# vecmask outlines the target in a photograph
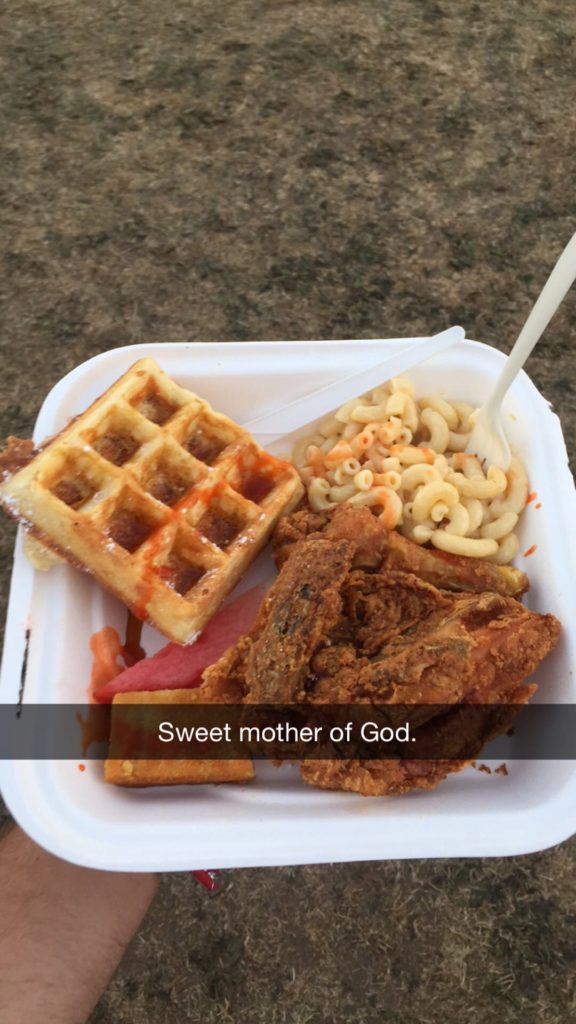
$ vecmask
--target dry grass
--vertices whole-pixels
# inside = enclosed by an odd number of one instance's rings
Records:
[[[390,1024],[440,1024],[467,1019],[470,1012],[484,1024],[536,1024],[537,1020],[565,1024],[574,1008],[573,965],[576,945],[575,884],[574,845],[534,856],[501,861],[397,862],[235,872],[223,875],[223,891],[211,897],[202,892],[191,877],[179,875],[165,880],[161,896],[91,1024],[130,1024],[151,1019],[176,1024],[184,1019],[204,1024]]]

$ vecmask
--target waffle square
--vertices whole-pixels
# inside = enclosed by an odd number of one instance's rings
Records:
[[[177,385],[152,359],[143,359],[134,364],[110,389],[41,449],[31,462],[0,483],[0,503],[43,544],[76,566],[91,573],[140,617],[150,622],[171,639],[182,644],[192,642],[266,542],[280,515],[294,508],[304,491],[293,466],[266,453],[245,430],[193,393]]]

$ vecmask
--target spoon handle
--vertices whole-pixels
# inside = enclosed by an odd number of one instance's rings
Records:
[[[527,359],[576,278],[576,234],[574,234],[561,254],[539,296],[521,331],[490,397],[487,404],[493,407],[498,405]]]

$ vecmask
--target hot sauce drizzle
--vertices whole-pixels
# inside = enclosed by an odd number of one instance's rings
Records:
[[[122,657],[123,647],[118,633],[113,627],[105,626],[90,637],[90,646],[93,656],[93,660],[90,683],[90,691],[92,696],[96,695],[98,688],[117,676],[125,667],[117,660]]]

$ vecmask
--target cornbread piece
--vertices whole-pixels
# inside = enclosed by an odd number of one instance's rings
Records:
[[[255,774],[251,758],[222,760],[208,759],[147,759],[109,758],[105,762],[105,781],[117,785],[135,787],[232,782],[246,782],[252,780]],[[112,707],[111,732],[111,747],[114,752],[121,749],[123,744],[136,742],[140,745],[145,739],[125,736],[121,708],[130,705],[185,705],[214,703],[201,686],[195,689],[143,691],[115,695]],[[222,697],[220,702],[227,703],[226,697]],[[153,736],[150,743],[157,747]]]
[[[243,429],[193,393],[177,385],[151,359],[141,359],[68,426],[37,451],[13,438],[1,465],[0,504],[47,548],[93,575],[131,609],[137,617],[149,621],[178,644],[192,642],[266,542],[280,515],[296,505],[304,490],[293,466],[266,453]]]

